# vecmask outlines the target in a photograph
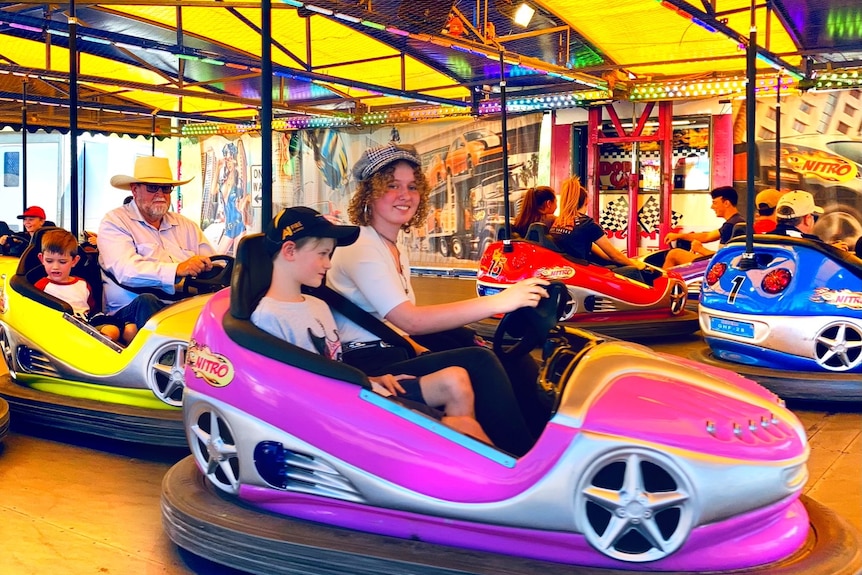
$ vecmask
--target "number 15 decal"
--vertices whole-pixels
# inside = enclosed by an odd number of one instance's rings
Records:
[[[733,285],[729,293],[727,301],[730,304],[734,304],[736,297],[742,286],[745,280],[745,276],[740,275],[733,278],[732,281]]]

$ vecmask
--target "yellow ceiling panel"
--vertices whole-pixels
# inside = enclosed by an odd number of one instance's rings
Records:
[[[130,89],[97,82],[89,82],[80,84],[112,95],[140,102],[144,106],[155,111],[165,111],[182,112],[194,114],[210,114],[230,118],[251,118],[258,112],[253,108],[243,107],[236,103],[223,101],[211,98],[188,96],[179,97],[150,90]],[[82,100],[81,105],[87,105]]]
[[[48,50],[44,43],[4,35],[0,35],[3,47],[0,52],[14,54],[14,64],[27,68],[31,68],[68,73],[70,69],[69,51],[65,48],[52,45]],[[143,67],[133,66],[107,58],[92,55],[85,53],[79,53],[78,74],[114,79],[120,82],[138,82],[154,85],[162,85],[168,83],[166,78],[154,71]]]
[[[399,51],[365,34],[355,31],[340,23],[315,15],[308,19],[297,16],[296,10],[277,9],[272,11],[272,63],[296,69],[304,67],[300,62],[308,64],[306,23],[311,29],[311,67],[313,72],[350,80],[374,83],[389,87],[401,87],[401,69]],[[226,9],[211,7],[202,8],[184,7],[182,11],[182,24],[184,32],[245,53],[258,58],[261,50],[259,33],[253,28],[260,26],[260,11],[249,9],[236,10],[252,25],[250,26]],[[407,90],[415,90],[452,84],[451,78],[412,58],[407,58]],[[123,14],[170,28],[176,26],[176,10],[172,8],[123,6],[112,8],[112,12]]]
[[[295,10],[279,10],[273,12],[273,39],[284,45],[288,46],[305,60],[306,53],[305,40],[305,28],[307,20],[311,30],[311,66],[315,68],[340,62],[398,55],[397,50],[362,33],[355,31],[339,22],[330,20],[320,16],[313,16],[308,19],[298,17]]]
[[[261,40],[258,32],[226,9],[211,7],[202,8],[184,7],[182,11],[182,28],[185,33],[205,39],[253,57],[259,57],[261,50]],[[176,8],[123,6],[113,7],[106,11],[125,15],[156,24],[172,30],[177,25]],[[283,31],[295,39],[288,48],[303,47],[298,55],[304,59],[304,29],[298,26]],[[272,62],[281,65],[296,67],[295,60],[276,49],[272,49]],[[243,15],[247,17],[255,27],[260,25],[260,11],[247,11]]]

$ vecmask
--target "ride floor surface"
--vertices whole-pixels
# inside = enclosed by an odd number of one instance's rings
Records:
[[[178,549],[163,531],[160,507],[161,481],[167,470],[189,454],[185,448],[151,447],[16,424],[12,413],[12,430],[0,446],[0,573],[4,575],[238,575],[239,573]],[[862,413],[847,411],[848,405],[790,404],[808,431],[812,451],[805,494],[832,509],[849,522],[857,532],[862,533]],[[475,292],[472,281],[443,278],[414,278],[420,303],[431,303],[473,296]],[[673,341],[655,341],[648,344],[663,351],[684,355],[700,341],[696,335]]]

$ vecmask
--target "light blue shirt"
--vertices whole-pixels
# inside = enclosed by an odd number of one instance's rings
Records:
[[[119,283],[133,287],[155,287],[171,294],[175,292],[176,271],[179,264],[196,255],[213,256],[215,251],[197,224],[184,216],[170,211],[165,214],[158,229],[145,222],[134,201],[107,213],[101,221],[97,239],[100,266],[112,273]],[[103,275],[106,313],[112,314],[129,304],[138,294],[122,288]]]

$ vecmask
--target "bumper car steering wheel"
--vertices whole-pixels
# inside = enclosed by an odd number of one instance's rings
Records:
[[[517,357],[527,354],[544,342],[551,330],[563,315],[569,299],[568,290],[563,282],[552,282],[546,287],[549,297],[541,299],[536,307],[523,307],[505,315],[500,322],[494,335],[493,350],[500,357]]]
[[[226,255],[216,255],[209,258],[213,264],[212,268],[194,277],[190,276],[186,277],[183,282],[182,291],[184,295],[189,296],[216,292],[225,287],[229,286],[234,263],[234,257]],[[216,262],[224,262],[219,264]]]

